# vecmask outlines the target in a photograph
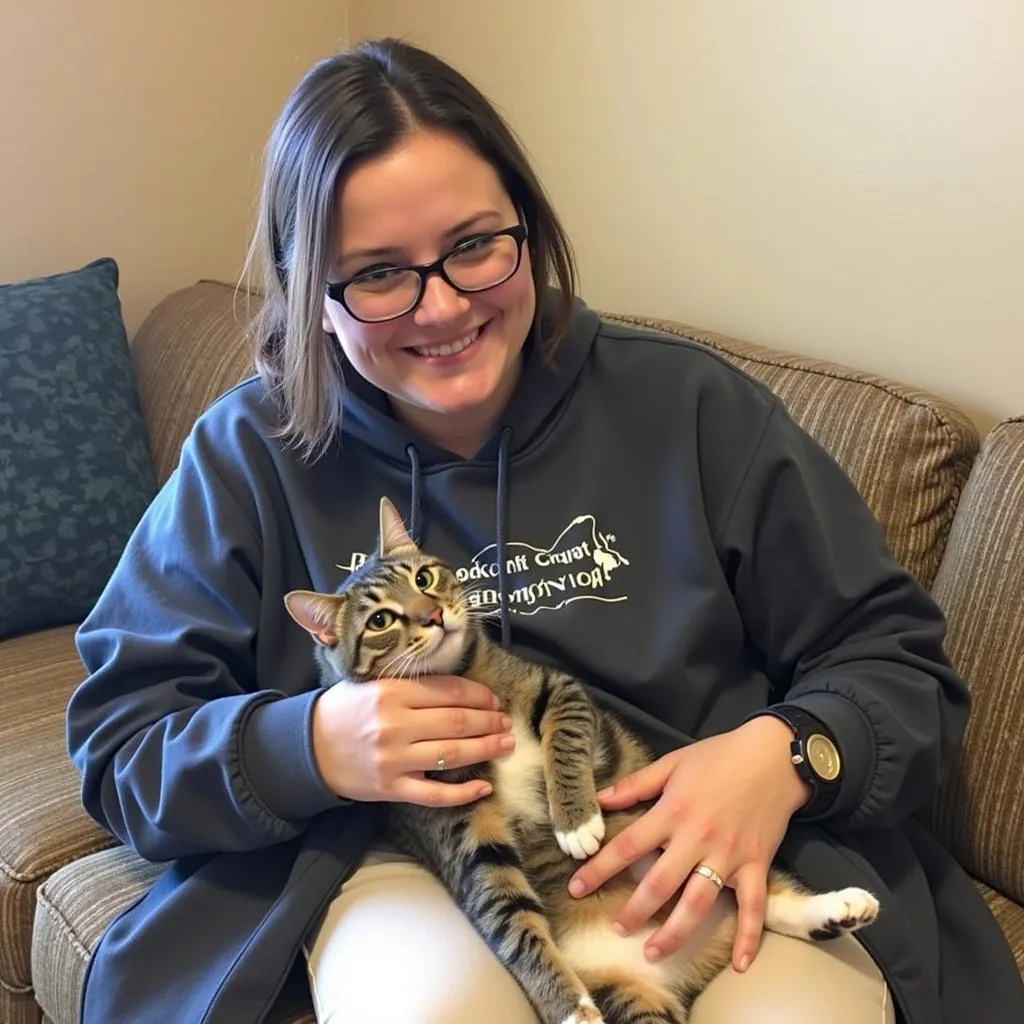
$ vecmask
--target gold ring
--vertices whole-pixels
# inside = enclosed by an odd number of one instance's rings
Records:
[[[724,885],[724,881],[720,874],[710,867],[704,864],[700,864],[694,869],[694,873],[702,876],[710,880],[721,890]]]
[[[438,757],[436,764],[437,768],[437,771],[441,772],[445,771],[446,765],[446,760],[443,754]]]

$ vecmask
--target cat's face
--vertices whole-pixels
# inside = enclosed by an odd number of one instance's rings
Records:
[[[284,598],[288,611],[321,647],[322,656],[339,677],[356,683],[373,679],[453,673],[462,661],[471,621],[462,588],[449,566],[419,550],[407,533],[395,507],[385,498],[382,502],[378,550],[360,569],[353,573],[336,594],[322,594],[309,591],[293,591]]]

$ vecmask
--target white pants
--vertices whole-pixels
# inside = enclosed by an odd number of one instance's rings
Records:
[[[310,945],[304,949],[318,1024],[536,1024],[538,1019],[515,980],[501,965],[435,877],[412,860],[389,850],[373,850],[330,904]],[[885,981],[866,951],[851,935],[816,945],[766,931],[757,957],[744,975],[726,968],[694,1003],[690,1024],[837,1024],[894,1024],[895,1018]]]

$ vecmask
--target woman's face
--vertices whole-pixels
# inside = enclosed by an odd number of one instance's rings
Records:
[[[518,379],[521,351],[535,313],[535,294],[526,244],[519,268],[509,280],[485,292],[459,293],[437,274],[429,277],[418,306],[394,320],[369,324],[353,318],[339,301],[325,298],[324,329],[336,336],[349,362],[363,377],[389,395],[396,415],[431,439],[465,455],[472,454],[498,419]],[[392,150],[357,167],[345,181],[339,199],[334,262],[329,279],[340,282],[372,268],[431,263],[473,236],[514,226],[520,219],[494,168],[456,136],[436,131],[416,131],[399,142]]]

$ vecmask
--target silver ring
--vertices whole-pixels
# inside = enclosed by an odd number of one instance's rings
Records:
[[[442,772],[446,769],[446,760],[443,754],[438,757],[436,764],[437,768],[437,771]]]
[[[712,868],[705,864],[700,864],[694,868],[694,873],[702,876],[710,880],[721,890],[724,885],[724,881],[721,875]]]

